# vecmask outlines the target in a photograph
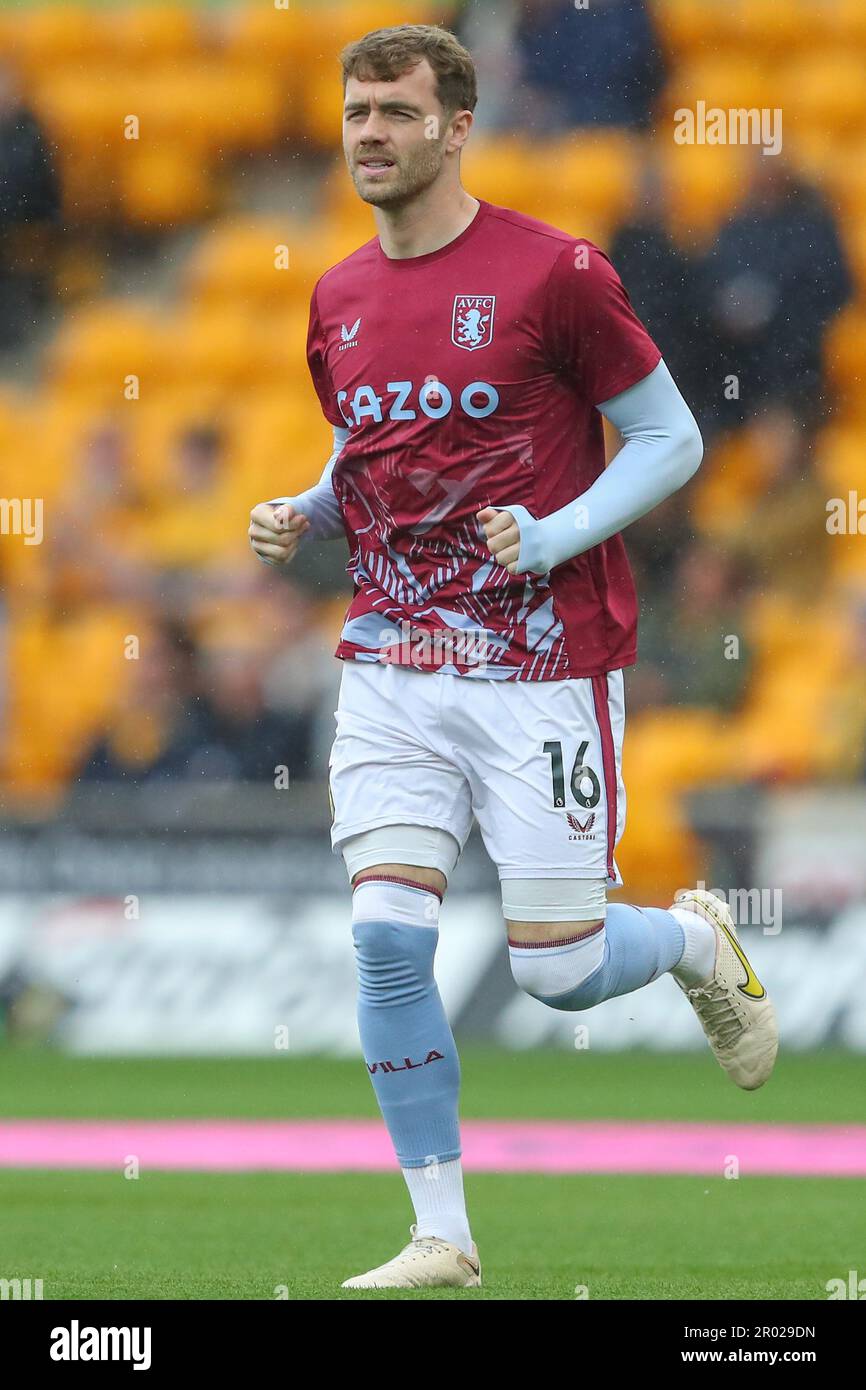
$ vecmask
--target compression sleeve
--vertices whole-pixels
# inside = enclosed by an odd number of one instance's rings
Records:
[[[521,533],[517,571],[544,574],[566,560],[584,552],[622,530],[680,488],[696,472],[703,455],[703,442],[696,422],[663,360],[644,379],[596,407],[624,436],[624,446],[594,483],[583,493],[557,511],[539,520],[521,505],[501,507],[513,515]]]

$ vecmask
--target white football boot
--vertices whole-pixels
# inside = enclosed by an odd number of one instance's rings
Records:
[[[394,1288],[413,1289],[427,1287],[481,1287],[481,1272],[477,1249],[473,1243],[471,1255],[466,1255],[458,1246],[437,1237],[415,1237],[416,1225],[409,1227],[413,1238],[396,1256],[386,1263],[365,1273],[344,1281],[342,1288],[364,1288],[377,1289]]]
[[[762,1086],[772,1072],[778,1048],[778,1029],[774,1008],[737,939],[732,917],[726,902],[706,890],[683,890],[676,894],[673,906],[695,912],[714,928],[716,939],[715,965],[712,975],[700,984],[690,986],[676,980],[695,1010],[717,1060],[736,1085],[749,1091]]]

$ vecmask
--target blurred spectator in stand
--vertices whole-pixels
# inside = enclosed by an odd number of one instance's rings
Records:
[[[15,347],[28,332],[45,305],[47,295],[50,229],[60,218],[60,188],[46,139],[34,114],[24,104],[14,71],[0,64],[0,351]]]
[[[572,0],[524,0],[519,8],[514,37],[518,60],[518,80],[511,124],[540,133],[550,133],[580,126],[625,126],[642,129],[650,124],[654,100],[663,83],[664,69],[653,27],[643,0],[593,0],[585,7],[576,7]]]
[[[654,603],[657,596],[662,599],[668,596],[676,576],[676,566],[685,546],[692,541],[691,490],[686,486],[625,530],[624,536],[629,560],[638,593]]]
[[[608,253],[624,284],[634,309],[663,353],[664,359],[703,431],[705,426],[709,372],[707,341],[698,264],[674,242],[667,229],[664,187],[659,169],[650,160],[642,169],[632,217],[618,228]]]
[[[146,596],[154,587],[146,549],[145,521],[140,497],[132,475],[129,440],[120,423],[108,417],[86,437],[80,459],[73,461],[70,486],[59,502],[51,530],[51,546],[46,548],[46,560],[51,579],[51,594],[56,609],[67,612],[101,599],[116,600]]]
[[[227,628],[199,647],[189,633],[168,623],[142,640],[140,658],[129,663],[129,682],[120,696],[109,728],[94,742],[78,779],[84,782],[152,783],[168,779],[205,784],[228,781],[252,781],[273,786],[277,768],[285,765],[291,778],[307,776],[312,721],[308,710],[289,712],[269,709],[264,697],[264,673],[271,647],[258,632]]]
[[[727,543],[733,559],[749,574],[752,587],[758,592],[784,594],[811,604],[816,600],[825,584],[829,569],[831,536],[827,532],[826,487],[814,474],[811,439],[793,409],[781,400],[765,410],[750,423],[748,431],[756,469],[751,481],[753,503],[746,513],[733,521]]]
[[[780,155],[754,154],[745,199],[718,234],[704,261],[702,273],[705,286],[701,300],[709,329],[716,335],[723,375],[735,374],[739,382],[739,401],[725,401],[720,378],[717,388],[719,424],[734,427],[768,402],[787,402],[807,424],[815,425],[824,411],[821,392],[822,338],[828,322],[850,297],[852,286],[834,218],[817,190],[797,180]]]
[[[143,636],[138,660],[128,662],[128,678],[122,691],[118,692],[117,708],[108,728],[93,743],[78,777],[81,782],[125,782],[129,784],[182,775],[199,732],[194,701],[194,648],[189,633],[167,621]]]
[[[669,595],[654,595],[641,614],[639,632],[639,659],[629,678],[627,701],[633,713],[650,706],[705,707],[731,712],[739,705],[747,686],[751,667],[751,654],[745,639],[746,617],[743,602],[743,584],[738,578],[733,558],[719,547],[696,540],[680,554]]]
[[[167,574],[191,574],[197,584],[196,572],[212,563],[225,551],[243,550],[238,538],[238,516],[227,460],[225,439],[221,428],[209,422],[191,424],[181,431],[174,444],[169,474],[158,504],[152,514],[148,532],[148,552],[155,566]]]
[[[278,712],[267,706],[264,687],[264,673],[273,649],[257,638],[252,643],[246,634],[238,634],[234,640],[222,640],[205,648],[199,659],[199,709],[204,737],[194,751],[187,774],[205,779],[255,781],[273,786],[278,768],[286,768],[291,779],[309,777],[309,754],[312,722],[309,710],[288,708]]]

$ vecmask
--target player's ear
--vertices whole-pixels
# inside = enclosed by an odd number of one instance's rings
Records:
[[[448,151],[461,150],[467,139],[474,121],[473,113],[468,110],[456,112],[449,120],[450,131],[446,147]]]

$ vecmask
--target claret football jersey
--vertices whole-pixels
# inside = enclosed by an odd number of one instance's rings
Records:
[[[439,250],[406,259],[389,259],[376,237],[322,275],[312,295],[307,352],[312,379],[327,420],[350,430],[331,477],[345,525],[354,590],[336,654],[343,659],[393,662],[439,673],[521,680],[557,680],[598,675],[636,660],[636,596],[622,538],[617,535],[542,575],[511,575],[491,558],[476,511],[522,503],[535,517],[545,517],[585,491],[605,468],[602,419],[596,407],[649,375],[661,354],[637,318],[616,272],[597,246],[519,213],[483,202],[463,232]]]

